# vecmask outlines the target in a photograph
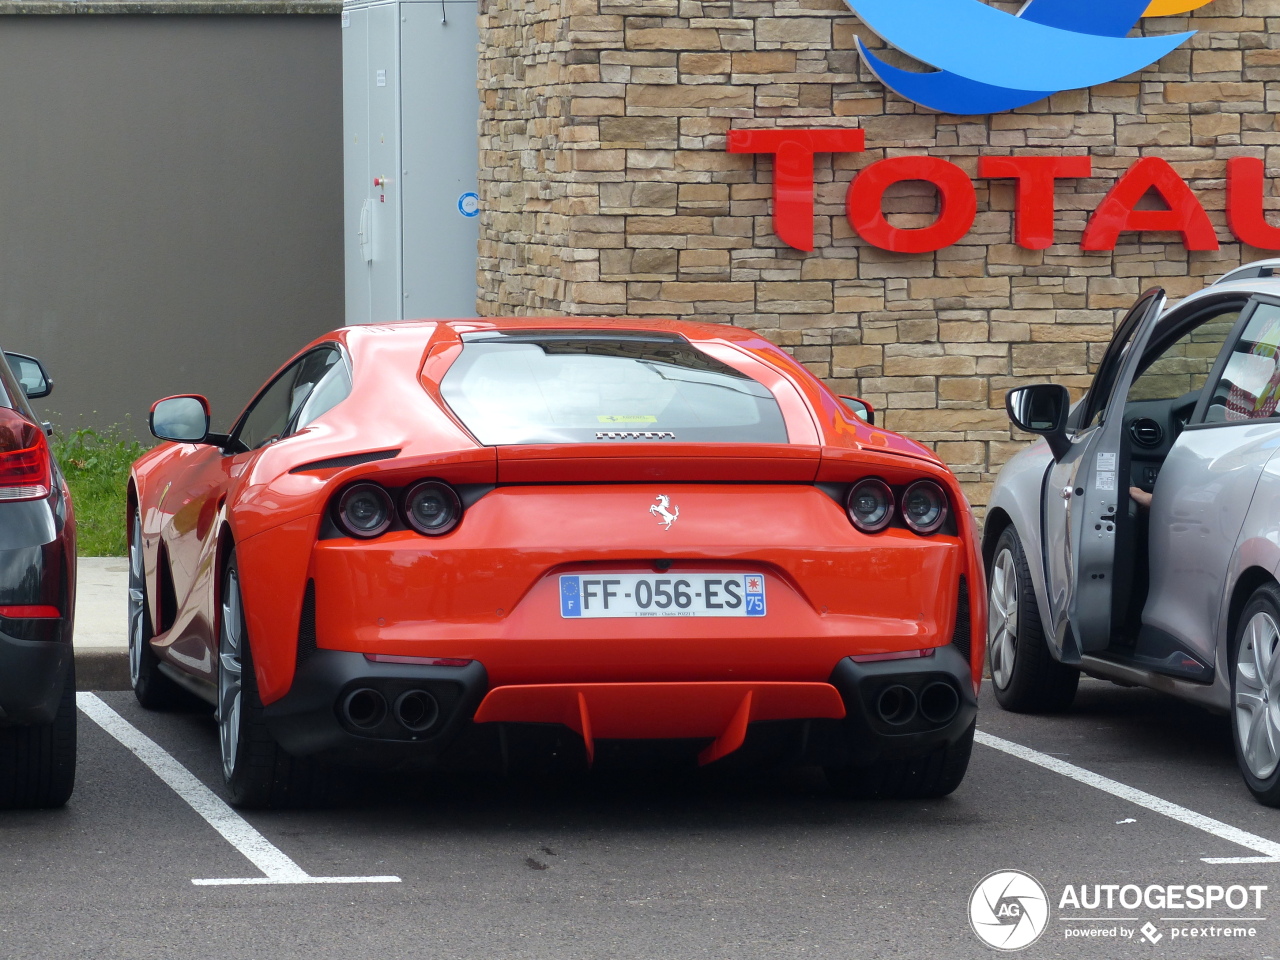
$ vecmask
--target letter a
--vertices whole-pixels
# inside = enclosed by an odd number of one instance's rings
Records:
[[[1167,161],[1154,157],[1145,157],[1134,163],[1110,190],[1089,221],[1081,245],[1083,250],[1114,250],[1120,232],[1137,231],[1169,231],[1181,233],[1185,247],[1189,250],[1217,250],[1219,246],[1213,227],[1203,207],[1195,195]],[[1137,203],[1153,188],[1169,208],[1164,210],[1136,210]]]

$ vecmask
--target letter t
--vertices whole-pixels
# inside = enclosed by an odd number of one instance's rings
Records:
[[[865,132],[860,129],[735,129],[728,132],[728,153],[768,153],[774,155],[773,216],[775,234],[791,247],[805,251],[813,250],[814,170],[813,157],[815,153],[862,152],[865,146]]]

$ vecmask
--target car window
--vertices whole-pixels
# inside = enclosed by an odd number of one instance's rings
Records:
[[[352,386],[351,376],[346,363],[339,357],[337,361],[330,364],[305,400],[294,421],[290,432],[300,430],[333,408],[350,394]],[[337,357],[337,351],[329,351],[333,356]]]
[[[339,351],[331,346],[309,352],[281,372],[258,396],[233,435],[239,448],[249,450],[256,449],[296,430],[296,417],[329,372],[336,366],[345,368]],[[326,410],[343,397],[337,397]]]
[[[1241,304],[1231,304],[1220,311],[1204,317],[1191,329],[1146,360],[1146,365],[1132,383],[1127,400],[1132,401],[1171,400],[1202,389],[1213,367],[1240,315]]]
[[[787,443],[786,427],[777,401],[764,385],[700,351],[685,340],[640,333],[632,336],[567,331],[522,331],[517,334],[464,335],[464,349],[441,382],[442,395],[451,408],[481,443],[488,445],[533,443],[662,441]]]
[[[1205,422],[1227,422],[1266,419],[1277,416],[1277,405],[1280,401],[1280,306],[1259,301],[1232,350],[1219,380],[1215,387],[1205,415]]]
[[[1142,296],[1121,322],[1103,357],[1093,381],[1080,406],[1076,423],[1080,429],[1088,428],[1100,422],[1108,404],[1117,377],[1141,323],[1153,301],[1164,297],[1163,290],[1152,290]]]

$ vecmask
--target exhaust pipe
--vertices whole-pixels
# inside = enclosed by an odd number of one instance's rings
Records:
[[[910,721],[916,715],[917,701],[915,694],[905,685],[896,684],[884,689],[878,697],[876,707],[880,719],[889,725],[901,725]]]
[[[951,685],[941,681],[935,681],[924,688],[919,699],[920,713],[925,719],[934,724],[945,724],[955,717],[960,705],[959,695]]]
[[[435,724],[439,716],[439,706],[435,697],[425,690],[415,689],[403,693],[396,699],[393,710],[396,718],[403,727],[415,733],[425,731]]]
[[[387,702],[381,693],[371,688],[359,688],[349,693],[342,701],[341,712],[344,719],[353,726],[363,729],[372,729],[381,724],[387,715]]]

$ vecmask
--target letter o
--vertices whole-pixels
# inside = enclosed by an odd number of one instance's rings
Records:
[[[937,157],[914,156],[885,159],[872,163],[854,178],[848,190],[846,204],[849,223],[867,243],[885,250],[902,253],[920,253],[936,251],[957,242],[973,227],[977,209],[976,191],[968,175],[957,165]],[[883,195],[892,184],[911,180],[922,180],[933,184],[940,194],[940,214],[933,224],[920,228],[897,228],[890,225],[882,211]]]
[[[1248,892],[1245,887],[1238,885],[1233,885],[1227,889],[1225,897],[1225,903],[1231,910],[1240,910],[1247,906],[1249,899]],[[1238,904],[1234,902],[1234,894],[1238,891],[1241,899]]]
[[[1143,892],[1141,888],[1136,885],[1130,884],[1122,887],[1119,892],[1119,901],[1122,907],[1130,910],[1138,908],[1143,903]],[[1126,896],[1132,890],[1134,899],[1132,903],[1128,902]]]

